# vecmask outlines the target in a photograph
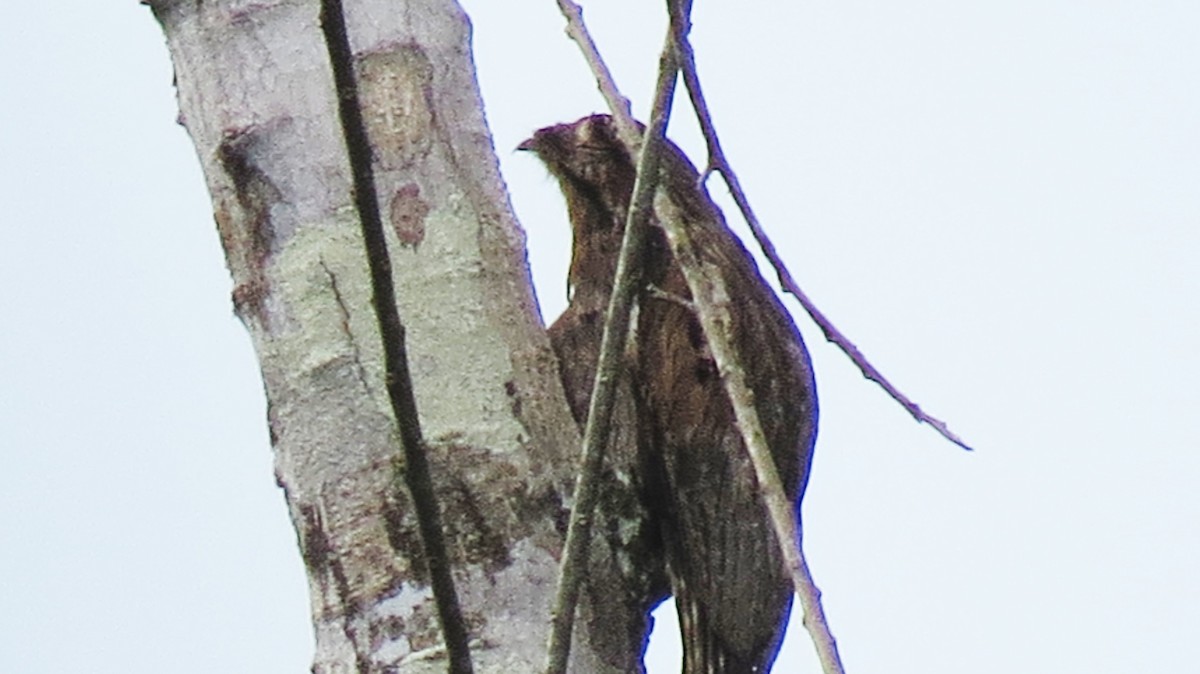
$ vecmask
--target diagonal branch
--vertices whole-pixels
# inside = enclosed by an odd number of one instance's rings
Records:
[[[720,269],[696,253],[699,249],[692,241],[682,215],[663,191],[654,205],[693,298],[695,310],[733,409],[736,421],[754,469],[760,494],[765,505],[786,567],[803,609],[803,622],[810,635],[825,674],[844,674],[844,669],[820,599],[820,592],[813,579],[797,531],[794,506],[784,490],[754,403],[754,397],[733,347],[732,322],[729,305],[738,298],[732,297]],[[676,55],[684,54],[690,24],[688,20],[691,0],[668,0]]]
[[[805,613],[805,624],[811,634],[827,674],[840,674],[843,670],[820,603],[820,594],[813,581],[798,541],[793,513],[778,476],[741,370],[729,342],[729,337],[720,327],[720,323],[729,324],[728,297],[721,275],[714,270],[706,271],[693,255],[678,209],[664,190],[659,190],[655,197],[655,213],[666,230],[691,292],[701,323],[735,411],[735,415],[756,472],[760,488],[794,586],[801,599]],[[559,0],[559,5],[568,21],[568,35],[578,43],[595,76],[626,143],[632,151],[637,145],[625,136],[636,136],[636,125],[629,114],[627,99],[621,95],[584,25],[580,7],[569,0]],[[686,35],[692,0],[668,0],[671,16],[671,49],[678,36]]]
[[[570,0],[557,0],[560,9],[567,21],[566,34],[578,45],[585,60],[595,76],[599,90],[606,102],[617,125],[619,137],[630,151],[630,156],[638,157],[637,151],[642,141],[642,136],[632,116],[629,99],[621,94],[610,71],[600,54],[584,22],[580,5]],[[674,91],[674,78],[671,86]]]
[[[822,331],[826,339],[841,349],[860,370],[865,378],[877,383],[919,423],[927,423],[946,439],[965,450],[973,449],[950,430],[944,422],[928,414],[901,392],[873,366],[853,343],[841,333],[797,284],[757,218],[734,171],[724,153],[703,94],[696,68],[694,53],[685,31],[676,34],[679,60],[684,81],[707,145],[708,163],[702,175],[702,182],[714,171],[719,172],[726,183],[742,215],[767,259],[775,270],[781,287],[796,298],[800,304]]]
[[[417,411],[407,357],[405,333],[397,308],[390,261],[375,188],[371,147],[362,115],[341,0],[321,0],[320,22],[329,53],[337,94],[340,118],[352,174],[355,205],[359,215],[372,284],[372,302],[379,325],[383,346],[387,390],[399,431],[404,455],[403,475],[411,495],[431,578],[431,584],[440,619],[452,674],[470,674],[473,670],[466,628],[454,583]]]
[[[638,157],[637,172],[617,266],[613,290],[607,310],[598,362],[583,440],[583,463],[577,481],[561,567],[561,573],[553,613],[546,674],[560,674],[566,671],[574,619],[591,532],[591,519],[599,493],[598,480],[608,439],[616,384],[619,380],[633,301],[640,280],[639,257],[643,249],[658,178],[658,153],[670,113],[678,71],[671,39],[669,35],[660,60],[659,74],[649,127],[641,144],[643,149]],[[593,53],[600,67],[604,66],[593,46]],[[638,133],[630,119],[632,132]]]

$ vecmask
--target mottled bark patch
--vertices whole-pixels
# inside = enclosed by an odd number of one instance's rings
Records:
[[[511,542],[528,536],[528,524],[518,516],[518,508],[528,498],[523,484],[508,465],[492,460],[489,450],[456,443],[431,443],[427,449],[449,554],[454,568],[479,567],[488,573],[495,573],[513,563],[507,549]],[[383,505],[384,521],[389,543],[399,556],[407,561],[414,580],[424,585],[429,583],[428,569],[408,491],[403,485],[402,476],[398,473],[395,482],[396,488]]]
[[[378,166],[387,171],[411,166],[428,155],[432,149],[434,118],[432,95],[434,73],[433,66],[424,51],[416,45],[407,44],[367,53],[360,56],[356,65],[363,114]]]
[[[426,218],[431,210],[430,205],[422,198],[419,186],[414,183],[407,183],[396,190],[391,199],[389,208],[391,224],[401,244],[416,249],[424,239],[426,231]]]
[[[428,564],[406,491],[398,491],[384,501],[383,510],[385,531],[390,545],[400,556],[408,562],[411,579],[424,586],[430,583]]]
[[[338,613],[347,620],[357,615],[359,611],[358,603],[353,598],[353,591],[338,552],[334,548],[325,529],[325,523],[318,508],[311,505],[300,505],[303,522],[303,529],[300,533],[301,552],[310,574],[322,587],[322,595],[328,597],[332,580],[334,593],[340,606]],[[335,608],[325,605],[325,612]]]
[[[232,184],[237,207],[225,200],[218,200],[214,215],[226,256],[232,263],[235,259],[239,264],[230,264],[238,283],[233,294],[234,308],[243,319],[252,316],[264,322],[263,301],[269,292],[264,270],[274,244],[275,233],[271,217],[272,206],[281,201],[281,193],[257,160],[261,132],[255,127],[244,128],[227,130],[218,147],[218,156],[221,166]]]

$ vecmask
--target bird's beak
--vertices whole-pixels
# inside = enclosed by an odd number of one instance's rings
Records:
[[[519,151],[534,151],[535,147],[534,138],[530,138],[521,142],[515,149]]]

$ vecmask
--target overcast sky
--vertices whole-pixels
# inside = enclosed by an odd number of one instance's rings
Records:
[[[815,362],[823,418],[805,510],[806,547],[848,670],[856,674],[1183,672],[1200,663],[1200,311],[1200,3],[1192,1],[806,2],[698,0],[694,33],[701,69],[728,153],[794,274],[817,303],[901,389],[978,448],[968,455],[912,421],[799,316]],[[231,313],[230,285],[194,150],[176,118],[169,55],[150,12],[133,0],[10,1],[0,28],[0,563],[0,671],[25,674],[64,672],[290,674],[308,671],[312,650],[306,582],[282,495],[274,484],[261,385],[248,335]],[[532,129],[603,109],[552,0],[472,1],[476,56],[489,120],[513,202],[529,237],[530,259],[544,314],[551,321],[563,307],[568,232],[557,186],[531,157],[511,151]],[[583,5],[620,83],[645,115],[663,29],[660,2],[594,0]],[[776,672],[818,672],[797,619]],[[650,661],[653,674],[678,672],[678,647],[656,637]],[[671,134],[700,159],[693,120],[680,113]]]

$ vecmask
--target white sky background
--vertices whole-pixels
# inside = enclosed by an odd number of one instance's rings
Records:
[[[979,449],[968,455],[913,422],[800,317],[817,369],[822,418],[814,470],[804,508],[807,550],[848,670],[855,673],[1190,672],[1200,660],[1200,388],[1200,269],[1200,4],[1190,0],[835,3],[698,0],[694,38],[719,131],[755,205],[804,289],[895,383]],[[18,673],[307,672],[311,652],[307,589],[281,492],[274,486],[257,361],[229,303],[230,284],[192,145],[175,119],[170,60],[157,25],[135,1],[9,2],[0,29],[0,611],[0,671]],[[535,128],[603,109],[552,0],[471,1],[477,60],[490,123],[517,213],[528,231],[531,263],[545,314],[552,320],[563,305],[569,232],[557,187],[533,159],[510,150]],[[586,14],[621,84],[644,117],[663,31],[662,2],[591,0]],[[797,619],[776,672],[818,672]],[[701,159],[692,117],[679,105],[671,135]],[[656,639],[650,672],[676,672],[678,651]]]

